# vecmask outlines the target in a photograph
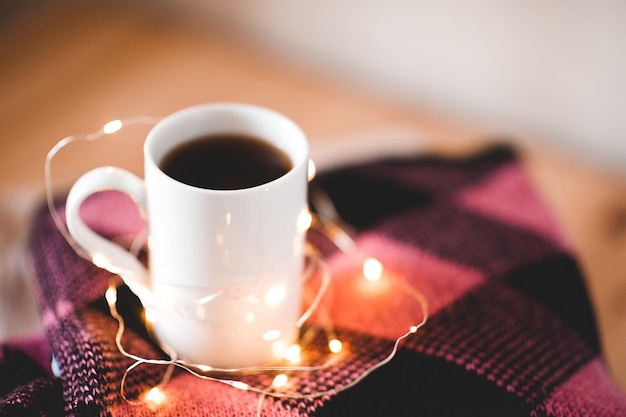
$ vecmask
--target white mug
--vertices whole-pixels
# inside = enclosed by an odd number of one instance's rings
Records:
[[[84,174],[73,186],[67,198],[66,215],[68,229],[75,242],[92,257],[94,263],[120,275],[131,290],[137,294],[145,307],[147,319],[153,323],[154,334],[163,347],[190,363],[207,365],[216,368],[241,368],[268,363],[297,339],[305,245],[307,206],[308,143],[301,129],[289,119],[271,110],[244,104],[217,103],[194,106],[165,117],[151,129],[144,144],[144,180],[121,168],[101,167]],[[166,154],[176,146],[203,136],[216,134],[250,135],[273,144],[287,155],[293,166],[287,173],[269,182],[247,188],[224,190],[200,188],[184,184],[165,174],[159,165]],[[135,256],[113,242],[94,233],[82,220],[79,213],[80,206],[90,195],[103,190],[119,190],[133,198],[148,224],[149,267],[145,268]]]

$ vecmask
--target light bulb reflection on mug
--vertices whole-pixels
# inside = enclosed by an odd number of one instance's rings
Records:
[[[269,289],[265,294],[264,300],[266,304],[271,306],[275,306],[281,303],[286,296],[287,291],[284,285],[278,285]]]
[[[267,341],[276,340],[280,338],[281,334],[280,330],[277,330],[273,329],[275,330],[270,330],[266,332],[262,335],[263,340]]]
[[[272,385],[275,388],[282,388],[286,386],[288,382],[288,376],[284,374],[277,374],[273,380]]]

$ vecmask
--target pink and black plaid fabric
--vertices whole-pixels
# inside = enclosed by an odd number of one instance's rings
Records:
[[[600,355],[594,317],[580,269],[545,206],[537,198],[512,150],[498,147],[461,161],[430,157],[383,160],[321,174],[312,186],[324,188],[344,220],[355,228],[359,250],[380,259],[388,275],[427,297],[430,316],[425,326],[402,342],[395,358],[350,389],[313,399],[265,398],[260,409],[262,416],[626,416],[626,395],[611,380]],[[158,407],[130,405],[120,397],[120,379],[130,362],[121,355],[113,342],[118,323],[110,316],[103,296],[111,277],[78,256],[69,247],[52,222],[45,208],[34,219],[29,244],[31,268],[36,280],[46,338],[0,347],[0,415],[109,415],[114,416],[193,415],[234,416],[257,415],[259,395],[201,379],[178,370],[165,388],[167,401]],[[405,294],[383,289],[363,299],[356,277],[354,261],[313,235],[324,251],[332,274],[333,300],[328,309],[337,333],[353,356],[337,366],[297,378],[295,390],[304,394],[341,386],[387,354],[393,341],[419,314],[419,302]],[[85,218],[104,235],[117,236],[135,233],[142,225],[129,201],[113,195],[85,205]],[[128,324],[123,343],[129,350],[146,357],[163,357],[142,327],[139,302],[121,286],[118,305]],[[159,381],[164,369],[143,365],[128,376],[127,388],[130,398]],[[54,377],[44,364],[51,353],[59,363],[61,378]]]

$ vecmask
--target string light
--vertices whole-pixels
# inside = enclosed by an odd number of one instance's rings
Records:
[[[345,225],[343,221],[338,214],[332,201],[326,193],[320,189],[314,188],[311,193],[311,199],[318,213],[317,218],[311,222],[319,227],[324,235],[329,238],[338,249],[347,255],[356,259],[363,257],[359,253],[358,246],[349,227]],[[365,256],[362,265],[362,271],[363,275],[368,281],[375,282],[381,279],[383,274],[383,265],[379,260],[372,256]]]
[[[213,369],[214,368],[208,365],[200,364],[202,365],[198,365],[198,367],[202,372],[206,372],[207,373],[212,371]]]
[[[100,268],[107,268],[105,267],[109,265],[109,263],[105,256],[101,254],[97,253],[92,256],[91,260],[94,265]]]
[[[117,311],[115,303],[117,299],[116,287],[111,284],[105,294],[111,314],[118,322],[118,331],[115,340],[119,350],[123,355],[136,361],[127,368],[122,377],[120,391],[121,397],[131,404],[136,405],[142,403],[127,398],[125,394],[125,385],[128,374],[140,364],[150,364],[160,366],[167,366],[167,370],[160,383],[146,392],[144,399],[148,406],[155,407],[167,400],[162,388],[170,379],[174,367],[179,367],[201,379],[224,383],[236,389],[255,392],[260,395],[257,410],[257,416],[261,415],[263,399],[268,396],[279,398],[306,399],[311,399],[333,394],[353,387],[377,369],[387,364],[395,355],[402,340],[415,333],[426,323],[428,306],[427,302],[422,294],[409,286],[402,286],[409,296],[413,296],[419,302],[422,309],[422,318],[420,322],[410,327],[408,331],[397,338],[393,344],[388,355],[364,370],[343,385],[309,393],[294,392],[289,390],[289,373],[300,372],[312,372],[324,370],[339,363],[332,359],[318,365],[298,365],[301,359],[301,344],[295,344],[285,347],[284,343],[276,340],[275,345],[281,343],[281,357],[293,365],[276,365],[264,367],[254,367],[242,369],[227,369],[215,368],[208,365],[198,365],[190,364],[176,358],[175,352],[169,352],[170,360],[163,360],[142,358],[127,352],[122,346],[121,341],[124,330],[124,321]],[[250,372],[275,372],[279,372],[268,387],[258,387],[252,386],[241,380],[223,379],[223,374],[239,374],[244,375]],[[343,351],[343,344],[338,338],[334,337],[334,331],[329,329],[330,335],[328,345],[329,351],[336,355]],[[277,333],[270,331],[269,336],[274,337]],[[219,376],[213,376],[211,372],[216,372]]]
[[[105,137],[109,137],[124,127],[143,125],[153,126],[161,119],[157,117],[147,116],[139,116],[123,120],[114,120],[105,124],[100,130],[87,134],[71,135],[64,138],[59,141],[51,148],[46,156],[44,167],[44,176],[46,191],[46,202],[53,221],[57,228],[77,255],[92,261],[92,254],[88,253],[79,246],[76,243],[69,233],[55,206],[55,195],[52,178],[52,162],[59,152],[74,143],[84,141],[94,141]]]
[[[315,178],[317,169],[316,168],[314,161],[311,159],[309,159],[308,164],[308,181],[310,182]]]
[[[145,400],[149,402],[154,405],[159,405],[163,403],[166,399],[166,396],[162,390],[158,387],[154,387],[150,389],[149,389],[145,395]]]
[[[247,390],[250,388],[249,385],[241,381],[230,381],[230,385],[235,388],[241,390]]]
[[[287,295],[287,291],[284,285],[279,285],[269,289],[265,294],[265,303],[270,306],[275,306],[280,304]]]
[[[331,352],[336,354],[341,352],[343,347],[343,345],[341,341],[337,339],[333,339],[329,341],[328,346],[329,344],[329,349]]]
[[[311,227],[312,221],[313,219],[311,213],[307,210],[309,209],[306,209],[302,211],[298,217],[297,222],[298,229],[302,231],[306,231]]]
[[[409,327],[408,331],[398,337],[393,344],[389,354],[363,371],[353,379],[341,386],[306,394],[285,390],[289,382],[288,372],[313,372],[326,369],[337,363],[332,358],[319,365],[300,365],[302,358],[302,346],[297,343],[287,346],[279,339],[282,333],[278,330],[269,330],[262,335],[263,339],[269,341],[274,340],[272,347],[277,359],[285,361],[291,365],[275,365],[264,367],[253,367],[241,369],[226,369],[216,368],[209,365],[200,365],[188,364],[184,361],[175,359],[173,352],[171,360],[151,360],[136,357],[125,352],[121,346],[121,336],[116,338],[119,350],[127,356],[135,359],[137,362],[126,370],[122,379],[122,393],[127,374],[140,363],[150,363],[154,365],[164,365],[180,367],[199,378],[224,383],[236,389],[255,392],[260,395],[258,412],[260,416],[262,399],[268,396],[283,398],[306,399],[316,398],[345,390],[356,385],[374,371],[385,365],[394,357],[402,340],[415,333],[426,323],[428,315],[428,305],[426,299],[419,291],[407,286],[401,286],[406,293],[418,300],[422,310],[422,318],[420,322]],[[282,371],[274,377],[269,387],[256,387],[239,380],[226,379],[210,374],[214,372],[221,374],[239,374],[244,375],[249,372],[274,372]],[[362,273],[365,278],[375,282],[381,278],[384,270],[381,261],[371,256],[366,256],[363,261]],[[329,353],[336,355],[344,351],[344,346],[340,339],[336,337],[333,330],[327,328]],[[319,291],[312,305],[299,322],[300,327],[311,315],[313,310],[317,307],[329,281],[325,278],[322,282],[323,291]],[[355,256],[359,253],[353,250],[348,255]],[[356,244],[349,234],[345,233],[354,245]],[[195,372],[193,368],[198,369],[201,373]],[[273,299],[270,295],[265,301]],[[282,290],[276,290],[279,295]]]
[[[284,357],[287,347],[285,343],[283,341],[277,340],[279,341],[275,341],[272,345],[272,350],[275,358],[279,359]]]
[[[274,378],[272,382],[272,386],[279,389],[285,387],[287,384],[289,380],[288,376],[285,374],[279,374],[274,377]]]
[[[113,301],[117,300],[115,286],[110,286],[105,295],[109,304],[111,314],[119,323],[118,332],[115,339],[119,350],[123,355],[136,361],[124,373],[121,384],[120,393],[125,400],[132,404],[140,404],[127,398],[124,389],[127,376],[133,369],[142,364],[165,365],[169,367],[161,382],[146,393],[157,398],[166,398],[156,395],[163,390],[153,390],[166,384],[170,377],[175,366],[181,368],[201,379],[224,383],[239,390],[252,391],[260,395],[257,413],[260,417],[262,399],[268,396],[280,398],[307,399],[317,398],[342,391],[353,387],[377,369],[387,364],[395,355],[402,340],[415,333],[426,323],[428,315],[428,304],[423,294],[409,286],[401,285],[404,290],[418,301],[422,310],[422,318],[420,322],[409,327],[408,331],[397,338],[393,344],[389,354],[363,371],[353,379],[340,386],[306,394],[294,392],[285,391],[289,380],[288,372],[313,372],[323,370],[338,363],[332,359],[319,365],[296,365],[301,359],[301,344],[294,344],[287,347],[279,340],[273,344],[282,346],[277,351],[282,359],[289,361],[292,365],[275,365],[264,367],[254,367],[239,369],[228,369],[216,368],[209,365],[198,365],[190,364],[176,358],[175,352],[170,352],[170,360],[146,359],[126,352],[121,344],[121,340],[124,329],[123,319],[119,314]],[[252,386],[240,380],[225,379],[210,374],[215,371],[218,375],[229,374],[239,374],[244,375],[249,372],[271,372],[279,371],[281,376],[273,380],[271,386],[266,388]],[[338,338],[334,337],[329,338],[328,346],[330,353],[337,354],[343,351],[343,344]],[[273,337],[278,334],[271,330],[268,336]],[[157,402],[145,400],[153,405]],[[328,331],[334,335],[333,330]],[[195,369],[203,373],[198,373]]]
[[[284,359],[293,364],[296,364],[300,362],[301,358],[301,348],[299,344],[292,344],[286,349],[285,350],[283,355],[282,355]]]
[[[117,119],[118,120],[113,120],[107,123],[103,126],[103,132],[106,134],[112,134],[117,132],[118,131],[122,128],[123,124],[121,120]]]
[[[156,322],[158,318],[158,314],[155,308],[149,307],[148,307],[144,309],[144,317],[147,322],[151,324],[157,323]]]
[[[109,286],[106,291],[105,294],[105,298],[109,306],[115,305],[117,301],[117,291],[115,287]]]
[[[383,272],[383,267],[381,262],[377,259],[373,257],[367,257],[363,263],[362,271],[364,276],[368,281],[375,282],[380,280],[382,276]]]
[[[345,355],[337,355],[345,350],[344,345],[331,328],[323,329],[328,339],[328,351],[333,355],[321,363],[313,365],[302,364],[303,354],[309,347],[301,341],[288,346],[279,339],[282,333],[278,330],[269,330],[262,335],[264,340],[274,341],[272,345],[279,363],[270,366],[235,369],[225,369],[213,367],[209,364],[190,364],[177,358],[176,352],[165,350],[170,359],[155,359],[143,358],[126,351],[121,343],[124,330],[124,322],[116,307],[118,301],[116,283],[112,283],[106,291],[105,296],[111,315],[118,323],[118,330],[114,339],[120,354],[134,361],[125,371],[121,380],[120,395],[131,404],[141,403],[126,397],[125,386],[128,374],[142,364],[166,367],[166,371],[158,384],[147,390],[143,396],[145,402],[157,406],[167,400],[162,387],[167,384],[175,367],[181,368],[201,379],[223,383],[240,390],[252,391],[259,394],[259,415],[263,398],[270,396],[281,398],[308,399],[317,398],[342,391],[356,385],[374,371],[388,363],[395,355],[402,340],[415,333],[426,323],[428,316],[428,304],[424,296],[406,283],[400,285],[403,291],[417,300],[421,308],[421,319],[393,342],[389,354],[342,385],[310,393],[290,392],[285,389],[289,384],[291,374],[303,372],[305,376],[312,372],[324,370],[339,363]],[[384,276],[384,265],[373,256],[361,254],[352,231],[337,214],[331,200],[324,193],[313,193],[313,201],[318,214],[314,215],[306,208],[298,218],[298,229],[304,231],[315,226],[338,247],[340,251],[358,261],[362,260],[361,271],[364,278],[375,283]],[[117,132],[124,127],[139,123],[152,124],[158,122],[157,118],[139,117],[122,121],[114,120],[104,125],[100,131],[91,134],[69,136],[61,140],[51,149],[46,158],[45,171],[47,201],[54,223],[77,254],[106,269],[110,267],[105,257],[98,254],[88,254],[78,247],[69,234],[55,207],[52,188],[51,164],[56,154],[67,145],[76,141],[90,141]],[[317,252],[304,276],[312,276],[316,268],[323,271],[319,290],[307,310],[296,323],[300,329],[319,306],[330,282],[323,258]],[[278,372],[268,387],[252,386],[241,380],[225,379],[224,375],[245,375],[250,372]],[[287,296],[285,286],[276,286],[265,292],[264,301],[269,305],[280,302]],[[198,301],[198,305],[209,302],[225,295],[234,296],[223,291],[219,291]],[[144,310],[145,323],[153,323],[157,318],[155,309],[149,307]],[[314,161],[308,160],[308,180],[312,181],[317,176]],[[254,323],[255,315],[249,311],[245,316],[248,323]],[[144,246],[146,235],[137,248]]]

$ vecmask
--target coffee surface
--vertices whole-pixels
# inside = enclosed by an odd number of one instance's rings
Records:
[[[289,158],[284,152],[268,142],[255,137],[236,134],[217,134],[200,137],[189,141],[175,147],[166,154],[159,165],[163,172],[176,180],[189,185],[206,189],[229,190],[253,187],[269,182],[285,174],[293,167]]]

